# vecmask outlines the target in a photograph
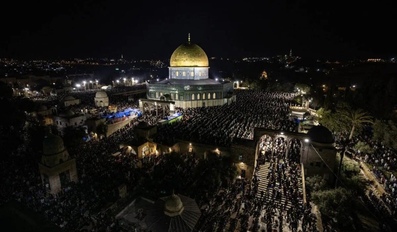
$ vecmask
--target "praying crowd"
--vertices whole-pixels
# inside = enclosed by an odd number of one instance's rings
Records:
[[[0,189],[0,205],[12,200],[20,202],[42,215],[57,226],[66,231],[129,231],[116,218],[110,207],[121,200],[118,189],[121,185],[126,185],[129,193],[133,194],[160,168],[166,168],[168,164],[164,154],[140,159],[136,156],[124,154],[116,158],[110,155],[120,150],[120,144],[127,144],[135,139],[133,129],[141,120],[153,125],[160,119],[153,110],[142,116],[131,121],[127,126],[100,140],[90,140],[75,148],[68,149],[70,156],[76,159],[79,181],[67,183],[56,196],[47,194],[45,185],[43,186],[37,164],[40,154],[32,154],[32,150],[28,147],[7,161],[1,163],[1,182],[8,187]],[[203,212],[194,230],[198,232],[213,231],[317,231],[316,220],[310,202],[303,202],[301,168],[299,160],[301,144],[299,140],[292,139],[288,141],[280,137],[273,139],[263,136],[259,144],[259,152],[252,180],[242,177],[227,186],[219,188],[215,196],[206,196],[196,201]],[[164,143],[174,143],[178,139],[212,145],[228,147],[232,144],[234,138],[253,139],[253,128],[259,127],[268,129],[297,132],[297,123],[289,114],[289,107],[294,104],[295,93],[271,92],[248,90],[238,90],[235,102],[221,106],[183,109],[176,108],[182,115],[182,119],[171,124],[160,124],[153,142]],[[384,201],[394,216],[396,207],[397,184],[395,175],[385,176],[376,170],[380,167],[392,170],[396,168],[396,156],[393,151],[380,144],[372,143],[375,153],[371,156],[357,152],[358,159],[374,166],[373,170],[388,194],[375,199]],[[191,171],[199,162],[195,157],[182,154],[185,164],[175,170],[185,177],[185,181],[192,181]],[[110,101],[120,109],[137,108],[137,101],[130,102],[122,95],[109,95]],[[81,101],[80,110],[86,107],[93,107],[94,93],[76,93]],[[144,231],[137,225],[134,231]]]
[[[293,100],[296,94],[294,93],[254,91],[254,90],[237,91],[238,96],[235,102],[221,106],[182,109],[178,108],[175,110],[183,114],[183,119],[171,124],[165,124],[158,127],[158,133],[155,141],[166,144],[173,144],[178,139],[206,144],[228,147],[232,144],[234,138],[253,139],[253,129],[257,127],[269,129],[296,132],[297,128],[296,122],[292,120],[289,114],[289,107],[293,104]]]

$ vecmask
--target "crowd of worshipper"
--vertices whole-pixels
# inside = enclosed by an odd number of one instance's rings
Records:
[[[292,139],[289,144],[282,138],[277,138],[274,142],[268,137],[260,143],[261,154],[258,158],[258,165],[256,166],[254,176],[251,183],[244,179],[237,181],[228,188],[222,188],[215,197],[202,204],[203,212],[199,222],[194,231],[269,231],[317,231],[316,220],[316,216],[312,213],[311,204],[303,202],[301,173],[299,161],[300,141]]]
[[[364,132],[354,137],[349,141],[347,141],[346,150],[350,152],[352,157],[356,160],[370,165],[372,173],[373,173],[379,183],[385,191],[384,193],[371,193],[371,200],[376,196],[378,196],[379,200],[375,201],[378,211],[382,212],[383,216],[395,217],[397,208],[397,179],[395,175],[397,168],[397,154],[395,150],[386,146],[380,141],[373,140],[371,136]],[[363,151],[357,150],[354,145],[361,142],[369,146],[372,151],[371,153]],[[341,144],[346,141],[347,135],[342,135],[335,137],[337,138],[336,143]]]
[[[44,215],[49,220],[67,231],[75,231],[85,227],[87,231],[127,231],[105,206],[120,199],[117,188],[124,183],[132,192],[144,177],[148,177],[156,165],[167,165],[162,162],[163,156],[145,157],[142,161],[135,156],[125,155],[116,158],[110,155],[120,149],[120,144],[126,144],[135,138],[131,130],[138,124],[138,119],[111,135],[99,141],[93,140],[84,143],[82,147],[68,151],[76,159],[79,179],[78,183],[70,182],[55,196],[48,195],[38,172],[37,159],[27,150],[25,155],[15,157],[9,161],[1,163],[2,181],[9,187],[0,189],[0,204],[13,199]],[[240,228],[244,230],[271,231],[286,227],[293,231],[315,231],[315,221],[310,204],[302,202],[299,159],[299,142],[291,140],[289,145],[282,138],[275,141],[264,140],[261,146],[262,151],[252,181],[243,179],[218,192],[218,196],[199,202],[200,207],[205,207],[196,231],[213,231],[213,228]],[[183,114],[182,120],[172,124],[159,125],[156,141],[163,141],[178,138],[197,142],[227,146],[233,142],[233,138],[252,138],[252,128],[257,127],[288,131],[297,131],[295,121],[289,117],[289,106],[293,104],[294,93],[272,93],[257,91],[242,91],[238,93],[236,102],[228,105],[205,108],[176,109]],[[395,153],[378,144],[373,144],[379,152],[375,156],[367,157],[363,154],[358,154],[364,162],[395,168]],[[395,177],[391,176],[379,181],[392,193],[388,197],[391,203],[395,202]],[[92,104],[94,93],[78,93],[83,106]],[[113,103],[121,107],[137,106],[121,97]],[[262,189],[261,182],[266,182],[266,187]],[[153,120],[148,115],[143,120]],[[266,176],[261,174],[265,168]],[[196,161],[189,161],[193,165]]]
[[[133,156],[130,165],[120,167],[121,163],[110,155],[116,151],[120,150],[120,143],[133,139],[133,127],[138,123],[136,119],[128,125],[101,141],[92,140],[77,149],[68,150],[71,157],[76,158],[79,179],[78,183],[70,182],[62,188],[60,192],[55,196],[47,194],[47,186],[43,185],[38,170],[38,158],[40,154],[34,155],[30,148],[25,146],[27,151],[16,155],[9,160],[1,162],[2,172],[2,181],[10,187],[0,189],[0,205],[12,200],[20,202],[37,212],[44,215],[46,219],[67,231],[76,231],[85,226],[92,231],[122,231],[117,224],[117,220],[108,212],[103,210],[103,206],[119,198],[116,187],[123,181],[124,173],[128,174],[126,178],[134,179],[133,174],[129,170],[131,166],[135,166],[142,161]],[[84,108],[94,107],[94,92],[86,92],[75,92],[71,94],[81,100],[81,105],[69,107],[77,112]],[[136,102],[130,102],[117,97],[112,98],[115,105],[120,109],[127,107],[137,107]],[[28,138],[29,134],[24,130],[24,137]],[[54,101],[53,95],[46,100]],[[31,125],[36,124],[32,121]]]
[[[80,228],[86,228],[90,231],[119,231],[123,230],[114,216],[104,209],[104,206],[119,199],[117,188],[122,184],[127,184],[129,189],[134,189],[138,181],[153,170],[153,165],[158,164],[158,160],[147,157],[143,160],[139,160],[134,156],[123,156],[116,159],[111,154],[120,149],[120,145],[134,139],[132,129],[138,122],[137,120],[100,141],[91,140],[80,147],[69,151],[72,157],[76,158],[79,179],[77,183],[71,182],[64,186],[60,192],[55,196],[47,194],[46,186],[43,186],[37,165],[37,159],[31,158],[36,156],[28,156],[29,151],[23,156],[14,159],[8,163],[2,163],[3,181],[10,188],[1,188],[1,204],[13,199],[26,205],[30,208],[44,215],[49,220],[65,230],[76,230]],[[261,112],[270,118],[260,117],[260,113],[253,113],[252,107],[248,107],[245,117],[240,110],[235,112],[240,116],[236,119],[242,122],[234,130],[234,135],[247,136],[239,131],[254,125],[248,118],[253,117],[260,120],[254,123],[276,129],[294,130],[293,124],[289,123],[285,114],[292,98],[291,94],[284,93],[265,94],[253,91],[251,100],[265,102]],[[78,92],[76,97],[82,101],[79,107],[93,107],[94,92]],[[121,100],[114,102],[120,108],[131,106],[132,103]],[[240,101],[244,100],[244,105],[249,104],[250,94],[242,92]],[[192,113],[185,115],[186,119],[200,116]],[[246,195],[248,185],[242,184],[244,195]],[[237,109],[237,105],[232,105],[226,112]],[[219,113],[218,107],[214,107],[214,116]],[[187,120],[186,123],[195,123],[195,121]],[[194,109],[189,109],[185,112],[194,112]],[[274,113],[267,107],[273,107]],[[248,208],[249,203],[243,208]]]
[[[69,151],[70,155],[76,159],[79,179],[78,183],[70,182],[55,196],[47,194],[46,186],[43,186],[38,169],[37,159],[32,159],[32,155],[28,150],[24,156],[16,157],[6,163],[2,163],[2,176],[4,183],[10,188],[1,188],[1,204],[13,199],[44,215],[47,219],[66,231],[76,231],[85,226],[91,229],[88,231],[122,231],[117,224],[117,220],[107,212],[102,210],[109,202],[113,202],[119,198],[117,190],[118,186],[126,178],[125,173],[128,173],[129,178],[133,178],[133,173],[128,172],[132,165],[138,162],[136,159],[127,166],[123,163],[115,162],[115,158],[109,154],[119,150],[119,144],[132,138],[132,134],[133,123],[101,141],[92,140],[86,143],[81,147]]]
[[[185,109],[177,108],[175,110],[183,115],[181,120],[171,124],[166,124],[158,126],[158,133],[155,141],[164,144],[173,144],[178,139],[219,146],[228,147],[232,144],[234,138],[253,139],[253,131],[254,127],[295,132],[297,132],[297,124],[289,115],[291,105],[295,104],[293,100],[296,95],[295,93],[275,92],[269,92],[250,90],[240,90],[235,92],[237,96],[235,102],[221,106],[192,108]]]
[[[301,142],[297,139],[291,139],[288,141],[283,137],[278,137],[272,142],[270,137],[265,137],[260,144],[260,149],[264,151],[260,155],[253,183],[255,186],[254,190],[258,191],[260,182],[265,182],[260,193],[261,200],[266,206],[264,220],[268,231],[278,227],[281,232],[283,224],[287,223],[289,231],[316,231],[316,217],[311,211],[311,205],[307,202],[303,202],[301,167],[300,160]],[[257,172],[262,168],[267,168],[267,172]]]

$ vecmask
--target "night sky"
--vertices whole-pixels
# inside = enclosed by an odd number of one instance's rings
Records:
[[[85,58],[89,57],[100,58],[118,58],[122,53],[125,59],[168,59],[177,46],[187,40],[187,34],[191,32],[191,40],[203,48],[209,56],[237,58],[248,56],[270,56],[288,53],[291,48],[294,54],[306,58],[325,58],[329,59],[350,58],[371,58],[375,57],[388,58],[397,54],[395,27],[397,20],[392,2],[380,0],[374,1],[332,1],[287,1],[283,0],[263,1],[156,1],[135,1],[103,0],[91,1],[65,0],[41,1],[20,1],[16,0],[3,5],[1,15],[1,42],[0,57],[22,59]]]

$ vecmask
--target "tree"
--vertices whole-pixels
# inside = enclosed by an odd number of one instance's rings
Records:
[[[363,125],[367,123],[369,124],[373,124],[373,117],[367,112],[361,109],[349,110],[344,109],[343,111],[340,111],[340,116],[343,117],[342,120],[344,119],[351,125],[348,125],[350,129],[349,137],[349,140],[351,140],[353,136],[355,131],[362,128]]]
[[[382,141],[383,144],[394,149],[397,149],[397,140],[395,139],[397,136],[397,125],[394,121],[390,120],[386,121],[379,120],[375,120],[374,124],[373,125],[373,139],[378,141]]]
[[[315,112],[318,114],[317,119],[320,124],[326,127],[331,131],[336,132],[340,132],[344,130],[343,124],[340,123],[339,119],[340,119],[337,115],[337,113],[332,111],[331,109],[321,108]]]
[[[319,115],[319,122],[326,127],[332,131],[342,133],[347,133],[349,134],[348,138],[341,140],[340,145],[341,145],[339,166],[338,171],[338,177],[335,183],[336,188],[338,183],[338,178],[340,177],[340,173],[342,166],[344,156],[347,148],[353,136],[356,132],[361,130],[365,124],[373,124],[373,117],[365,111],[361,109],[354,109],[345,102],[339,102],[334,110],[326,110],[324,109],[318,110],[317,114]]]
[[[306,181],[306,186],[310,191],[308,192],[313,192],[326,190],[328,188],[328,184],[324,178],[322,176],[318,175],[313,175],[315,176],[307,177],[305,183]]]
[[[374,148],[371,147],[371,146],[364,142],[360,141],[359,142],[358,141],[356,145],[355,143],[354,150],[365,153],[369,154],[373,154],[374,152]]]
[[[373,124],[373,117],[367,112],[361,109],[354,109],[345,102],[340,102],[334,110],[330,109],[321,108],[317,111],[319,123],[323,125],[332,131],[336,132],[345,133],[349,134],[348,140],[350,141],[355,133],[361,130],[365,124]]]
[[[336,219],[339,226],[346,229],[351,223],[347,219],[352,217],[354,205],[351,199],[354,197],[351,192],[346,189],[342,188],[337,188],[335,189],[327,190],[323,191],[319,191],[312,193],[312,199],[315,204],[318,205],[320,212],[324,215]]]

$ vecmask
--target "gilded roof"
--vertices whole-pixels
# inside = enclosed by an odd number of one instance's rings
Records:
[[[175,50],[171,56],[170,61],[170,66],[173,67],[208,67],[209,65],[208,58],[205,52],[201,47],[196,44],[190,42],[190,35],[188,41],[188,42],[181,45]]]

